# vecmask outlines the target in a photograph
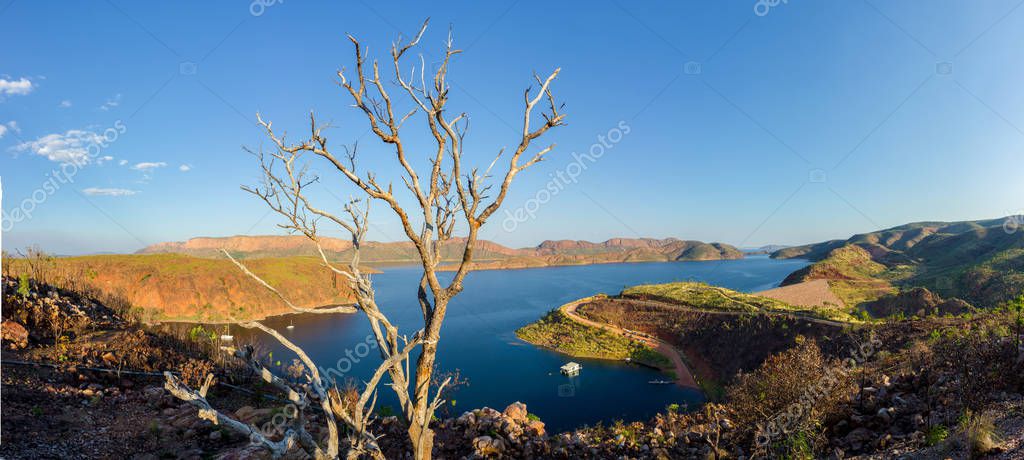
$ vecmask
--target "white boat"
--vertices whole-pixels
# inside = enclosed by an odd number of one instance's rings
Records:
[[[290,330],[290,329],[294,329],[294,325],[290,320],[290,323],[286,328]]]
[[[575,362],[570,362],[560,367],[561,373],[567,376],[574,376],[579,374],[583,366]]]

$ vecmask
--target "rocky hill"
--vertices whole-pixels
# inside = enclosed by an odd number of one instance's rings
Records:
[[[12,259],[6,269],[16,276],[22,274],[45,280],[55,285],[93,293],[105,299],[138,308],[137,314],[149,321],[193,321],[216,322],[262,318],[291,311],[280,299],[246,275],[227,259],[202,258],[178,254],[149,254],[145,255],[111,255],[53,258],[31,262],[25,259]],[[246,260],[247,267],[266,281],[288,295],[290,300],[300,306],[309,308],[350,302],[352,298],[346,282],[333,276],[318,260],[311,257],[284,257]]]
[[[172,253],[207,258],[222,258],[221,249],[226,249],[238,258],[290,257],[297,256],[319,257],[316,246],[304,236],[267,236],[202,237],[193,238],[183,242],[170,242],[158,243],[139,250],[138,254]],[[411,242],[399,242],[383,243],[370,241],[363,244],[361,259],[367,262],[408,262],[416,260],[416,250]],[[352,241],[334,238],[325,237],[320,241],[324,249],[333,259],[346,260],[351,256]],[[519,251],[481,240],[476,253],[481,260],[504,258],[519,255]],[[444,259],[455,260],[464,245],[464,239],[453,239],[442,246],[442,255]]]
[[[575,240],[545,241],[535,247],[514,249],[486,240],[479,241],[475,253],[476,269],[500,269],[601,263],[656,261],[686,261],[736,259],[742,258],[744,254],[732,246],[720,243],[708,243],[675,239],[615,238],[599,243]],[[197,257],[220,257],[220,248],[225,248],[238,258],[252,258],[299,256],[317,256],[316,247],[303,236],[236,236],[217,238],[194,238],[184,242],[159,243],[140,250],[141,254],[167,253],[184,254]],[[414,246],[408,242],[365,242],[362,249],[361,260],[367,263],[412,263],[418,260]],[[324,237],[323,245],[330,258],[346,260],[351,256],[352,246],[350,241]],[[446,262],[454,262],[460,259],[465,240],[457,238],[442,244],[442,259]]]
[[[789,276],[783,284],[790,284],[811,279],[828,279],[848,286],[853,282],[863,282],[872,292],[848,292],[854,301],[851,305],[872,300],[892,291],[883,285],[890,284],[898,288],[925,287],[943,297],[958,297],[978,306],[993,307],[1009,300],[1024,290],[1024,229],[1020,229],[1015,217],[956,222],[919,222],[854,236],[846,240],[836,240],[779,250],[772,254],[772,258],[807,258],[817,263]]]

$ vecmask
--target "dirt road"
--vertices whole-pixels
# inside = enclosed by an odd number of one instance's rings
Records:
[[[583,299],[563,306],[562,310],[564,314],[573,320],[585,325],[602,329],[631,339],[640,341],[667,357],[672,361],[677,378],[676,384],[683,387],[699,388],[695,379],[683,360],[680,352],[671,345],[655,338],[632,335],[620,328],[606,323],[600,323],[584,318],[576,313],[576,308],[587,299]]]
[[[762,310],[748,304],[745,304],[756,310],[748,311],[737,311],[704,309],[673,303],[651,300],[617,299],[611,298],[608,300],[617,301],[623,301],[659,307],[667,307],[683,311],[694,312],[709,315],[739,316],[748,315],[755,315],[778,316],[829,326],[843,328],[859,323],[844,321],[832,320],[808,316],[804,314],[793,312]],[[741,300],[733,299],[724,293],[720,293],[725,297],[737,303],[743,304]]]
[[[562,311],[571,319],[585,325],[606,330],[634,340],[639,340],[669,358],[673,363],[677,377],[677,386],[697,388],[698,386],[692,373],[683,361],[681,353],[672,345],[652,337],[637,336],[629,333],[625,330],[613,325],[593,321],[582,317],[576,312],[577,306],[593,299],[588,297],[574,301],[561,307]],[[745,315],[760,315],[781,316],[834,327],[846,327],[852,323],[810,317],[796,313],[767,311],[720,311],[696,308],[672,303],[648,300],[626,300],[609,298],[610,301],[625,301],[661,307],[669,307],[675,309],[712,315],[740,316]],[[744,303],[736,299],[733,299],[721,291],[722,296],[739,303]]]

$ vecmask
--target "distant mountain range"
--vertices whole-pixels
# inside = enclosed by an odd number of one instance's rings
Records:
[[[681,240],[673,238],[662,239],[640,238],[615,238],[599,243],[575,240],[546,241],[535,247],[514,249],[486,240],[478,241],[475,253],[475,269],[497,269],[602,263],[656,261],[690,261],[736,259],[743,258],[743,252],[728,244]],[[158,243],[139,250],[139,254],[172,253],[211,258],[221,258],[220,249],[227,249],[234,257],[249,258],[304,256],[318,256],[315,246],[303,236],[234,236],[214,238],[203,237],[181,242]],[[361,251],[361,260],[368,264],[405,263],[414,262],[419,259],[411,242],[365,242]],[[352,255],[352,242],[343,239],[324,238],[322,244],[329,257],[336,260],[346,260]],[[442,243],[441,252],[443,262],[454,262],[460,259],[465,240],[458,238]]]
[[[742,252],[749,255],[760,254],[770,254],[783,249],[790,247],[786,245],[780,245],[770,244],[765,246],[746,248],[739,248]]]
[[[532,248],[510,248],[487,240],[478,241],[473,269],[505,269],[607,263],[665,261],[702,261],[744,258],[744,254],[771,252],[773,258],[808,258],[814,263],[789,275],[782,283],[783,287],[814,280],[828,280],[827,287],[845,306],[885,315],[905,311],[963,311],[970,306],[955,300],[960,298],[978,307],[995,307],[1024,292],[1024,231],[1017,218],[956,222],[921,222],[819,243],[790,247],[767,246],[743,251],[726,244],[675,239],[615,238],[599,243],[575,240],[546,241]],[[273,283],[301,293],[296,302],[309,307],[350,301],[348,288],[320,268],[316,246],[303,236],[237,236],[194,238],[183,242],[158,243],[140,250],[137,255],[107,255],[61,258],[61,269],[97,288],[126,298],[137,306],[156,310],[159,319],[222,320],[243,317],[260,317],[287,311],[286,307],[242,274],[219,252],[224,248]],[[419,259],[411,242],[365,242],[360,259],[367,267],[414,263]],[[351,241],[324,237],[322,243],[330,259],[345,262],[353,255]],[[465,239],[453,239],[441,244],[442,269],[449,269],[460,259]],[[913,291],[920,286],[930,292]]]
[[[851,306],[875,300],[900,288],[924,287],[944,297],[958,297],[980,307],[993,307],[1024,293],[1024,228],[1017,216],[998,219],[954,222],[918,222],[869,233],[856,235],[846,240],[836,240],[782,249],[772,253],[772,258],[807,258],[816,263],[789,276],[782,284],[786,285],[814,279],[829,279],[840,297]]]

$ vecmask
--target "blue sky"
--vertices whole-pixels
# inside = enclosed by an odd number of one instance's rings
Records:
[[[398,33],[412,34],[426,16],[432,21],[421,47],[429,66],[452,25],[457,46],[465,50],[452,67],[451,110],[469,112],[472,123],[466,161],[486,166],[500,147],[516,144],[522,92],[533,74],[563,68],[554,88],[570,124],[551,132],[546,140],[559,144],[547,161],[519,176],[504,208],[530,208],[533,218],[508,224],[505,212],[495,216],[482,236],[512,246],[534,245],[543,240],[650,236],[719,241],[745,246],[814,242],[914,221],[990,218],[1020,212],[1024,161],[1024,12],[1019,0],[919,2],[905,1],[788,2],[755,11],[756,1],[646,2],[469,2],[430,7],[417,2],[129,2],[121,0],[81,2],[5,1],[0,9],[0,117],[0,169],[4,190],[4,248],[36,245],[63,254],[134,250],[151,243],[207,236],[278,233],[275,217],[238,187],[258,180],[257,164],[241,147],[259,147],[266,140],[254,124],[256,112],[299,136],[311,110],[335,126],[328,133],[336,148],[360,138],[360,166],[399,183],[393,157],[366,133],[366,124],[335,83],[337,69],[352,65],[352,47],[343,34],[357,35],[381,59]],[[316,194],[325,206],[335,206],[357,191],[326,169]],[[396,220],[377,205],[370,239],[395,240],[401,236]],[[583,171],[537,207],[538,191],[573,167]],[[424,165],[429,140],[415,123],[407,128],[415,160]],[[595,161],[573,159],[618,129],[624,134]],[[67,160],[87,153],[91,158],[64,183],[50,178]]]

